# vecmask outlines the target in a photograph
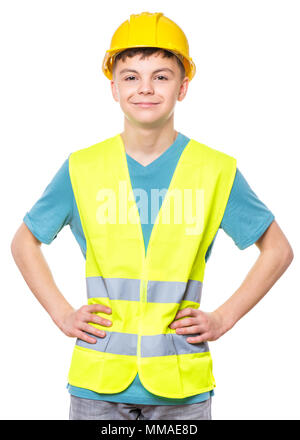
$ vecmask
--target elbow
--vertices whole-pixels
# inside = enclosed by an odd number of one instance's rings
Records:
[[[20,254],[21,247],[19,238],[17,234],[16,233],[11,242],[10,248],[11,252],[11,254],[15,262],[17,262],[18,258]]]
[[[294,258],[294,253],[292,248],[289,244],[286,255],[286,259],[288,266],[290,265]]]
[[[10,247],[11,253],[13,257],[14,257],[16,249],[16,234],[15,234],[11,242]]]
[[[281,256],[282,264],[285,270],[289,267],[292,262],[294,258],[294,255],[292,247],[291,247],[289,243],[282,251]]]

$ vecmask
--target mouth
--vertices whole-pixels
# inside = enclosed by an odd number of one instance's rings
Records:
[[[133,105],[143,108],[149,108],[154,107],[160,104],[158,103],[142,102],[140,103],[133,103]]]

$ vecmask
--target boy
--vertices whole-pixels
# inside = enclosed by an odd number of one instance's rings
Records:
[[[71,153],[41,197],[26,215],[12,242],[12,254],[27,284],[59,328],[68,336],[77,338],[70,367],[68,388],[71,395],[70,419],[211,420],[211,399],[215,385],[211,358],[207,341],[214,341],[224,334],[262,298],[287,268],[293,259],[292,248],[268,208],[255,195],[238,169],[234,158],[204,145],[174,130],[174,108],[177,101],[182,101],[186,95],[189,82],[195,74],[195,66],[189,55],[188,43],[182,29],[161,13],[145,13],[133,15],[116,30],[103,62],[103,72],[111,82],[113,98],[119,103],[124,114],[124,132],[92,146]],[[222,305],[211,314],[199,310],[205,267],[220,226],[242,250],[255,243],[260,251],[259,257],[239,289]],[[69,224],[86,260],[86,276],[88,304],[75,311],[56,287],[40,250],[41,242],[50,244],[65,224]]]

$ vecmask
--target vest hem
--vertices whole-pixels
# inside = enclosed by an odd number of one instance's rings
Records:
[[[212,390],[217,386],[213,383],[206,387],[201,388],[196,390],[191,394],[176,394],[168,395],[164,393],[159,394],[151,387],[145,385],[142,379],[141,373],[137,371],[134,376],[134,378],[138,372],[140,380],[145,389],[155,395],[159,397],[174,399],[182,399],[195,396]],[[125,387],[119,390],[109,391],[104,392],[81,382],[72,381],[68,378],[69,385],[74,386],[79,388],[83,388],[100,394],[116,394],[125,391],[129,387],[133,380],[131,380],[129,384]],[[100,400],[105,400],[104,398]]]
[[[145,389],[154,394],[160,397],[170,398],[173,399],[171,398],[177,399],[175,398],[181,399],[195,396],[199,394],[213,390],[216,386],[215,382],[214,382],[210,385],[209,386],[198,389],[193,392],[193,394],[173,394],[171,395],[163,393],[158,394],[150,385],[150,387],[143,382],[143,377],[140,373],[140,371],[138,371],[139,377],[141,382]]]
[[[79,387],[77,388],[82,388],[101,394],[116,394],[124,391],[130,386],[134,379],[137,373],[138,372],[136,372],[133,377],[127,385],[121,389],[115,390],[108,390],[105,392],[95,388],[97,387],[92,387],[88,384],[81,382],[72,381],[69,377],[68,379],[68,383],[72,386]]]

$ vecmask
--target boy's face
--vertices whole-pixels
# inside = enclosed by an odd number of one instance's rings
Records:
[[[112,93],[115,101],[119,102],[122,110],[126,118],[134,125],[140,127],[158,127],[164,125],[168,119],[172,116],[177,101],[183,100],[186,95],[189,81],[188,76],[181,80],[181,74],[180,69],[175,59],[171,58],[163,58],[161,53],[156,53],[142,60],[140,59],[141,55],[139,54],[131,58],[127,57],[125,61],[118,60],[115,70],[113,79],[111,82]],[[150,103],[153,105],[148,105],[144,103]]]

